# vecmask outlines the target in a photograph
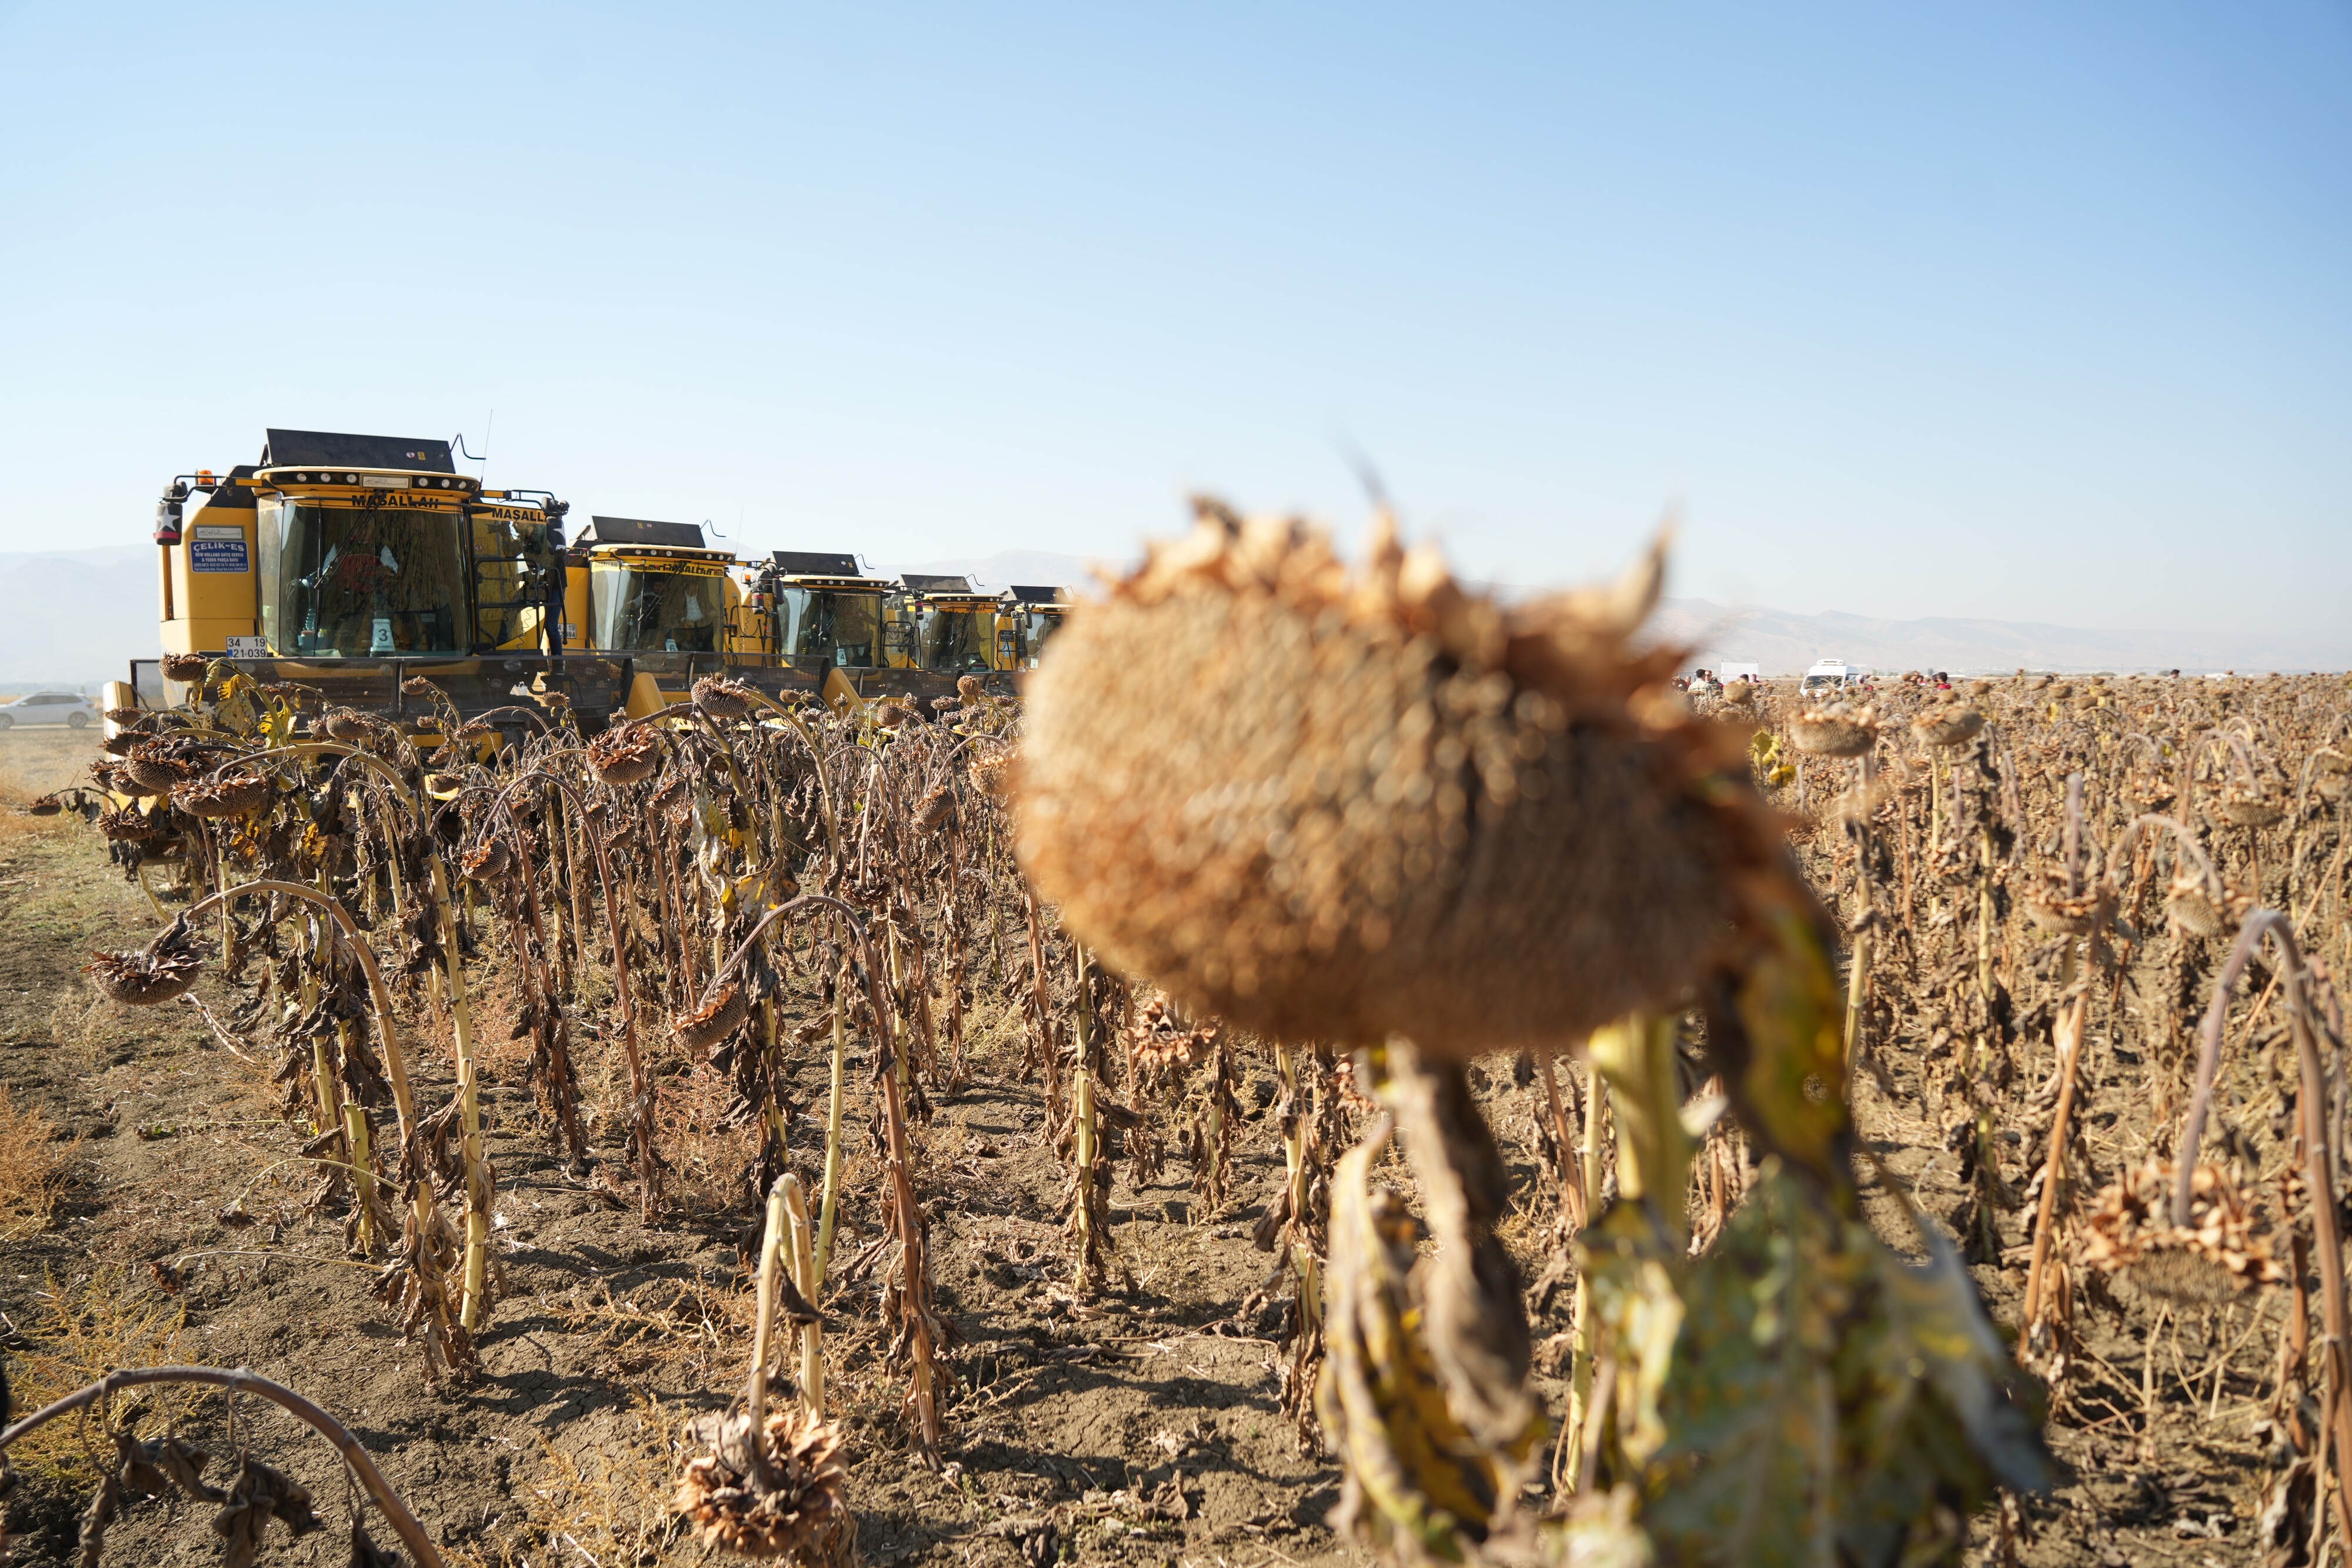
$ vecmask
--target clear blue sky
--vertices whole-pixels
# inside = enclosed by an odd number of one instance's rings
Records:
[[[1670,502],[1686,510],[1676,590],[1787,608],[2333,633],[2352,594],[2352,3],[2200,5],[817,7],[1,5],[0,550],[140,540],[173,471],[252,459],[268,423],[488,439],[490,481],[549,486],[590,511],[719,522],[746,541],[916,559],[1016,547],[1110,554],[1179,526],[1187,488],[1360,521],[1352,445],[1469,571],[1540,582],[1610,570]]]

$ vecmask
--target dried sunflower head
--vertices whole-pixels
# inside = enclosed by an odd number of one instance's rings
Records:
[[[2101,881],[2079,894],[2069,893],[2063,874],[2052,870],[2032,881],[2023,892],[2023,903],[2028,915],[2038,927],[2056,934],[2086,935],[2100,919],[2112,919],[2116,901],[2113,890]]]
[[[1857,709],[1845,703],[1832,703],[1822,708],[1807,710],[1791,721],[1790,733],[1797,747],[1803,751],[1838,758],[1858,757],[1871,750],[1877,738],[1877,720],[1874,710],[1868,707]]]
[[[894,730],[907,725],[919,721],[921,715],[910,699],[907,702],[892,701],[882,703],[876,711],[876,721],[883,727]]]
[[[185,748],[180,743],[166,739],[146,739],[134,746],[125,756],[122,770],[143,794],[166,794],[194,775],[195,768],[184,755]]]
[[[2124,1172],[2095,1199],[2081,1245],[2082,1260],[2164,1300],[2210,1304],[2233,1300],[2249,1291],[2283,1281],[2285,1275],[2266,1238],[2254,1233],[2249,1205],[2231,1176],[2221,1166],[2200,1163],[2192,1175],[2192,1197],[2188,1225],[2173,1223],[2175,1168],[2170,1162],[2153,1159]]]
[[[957,683],[957,696],[961,706],[969,706],[977,705],[981,701],[983,691],[983,684],[977,675],[965,674],[959,677]]]
[[[84,968],[95,987],[111,1000],[130,1006],[150,1006],[168,1001],[192,988],[203,961],[184,922],[176,921],[143,950],[99,952]]]
[[[694,1008],[672,1021],[672,1037],[690,1051],[705,1052],[723,1040],[745,1022],[750,1011],[748,993],[740,982],[729,979],[699,999]]]
[[[992,749],[976,751],[967,764],[967,776],[975,789],[983,794],[1001,794],[1006,786],[1015,754],[1010,747],[1000,746]]]
[[[162,674],[165,678],[175,682],[193,683],[202,679],[208,666],[208,659],[202,653],[165,653],[160,661]]]
[[[2242,789],[2232,789],[2225,792],[2217,809],[2219,815],[2232,825],[2252,829],[2270,827],[2282,820],[2286,815],[2284,808],[2257,792]]]
[[[675,1495],[676,1509],[700,1532],[705,1546],[717,1545],[748,1557],[780,1559],[809,1568],[832,1568],[854,1560],[856,1526],[846,1502],[847,1473],[840,1458],[841,1427],[807,1413],[797,1402],[787,1402],[769,1411],[761,1437],[772,1484],[762,1488],[748,1460],[749,1416],[740,1414],[699,1423],[697,1434],[709,1448],[688,1463]]]
[[[470,880],[482,883],[493,883],[504,876],[512,864],[512,853],[505,839],[499,837],[488,837],[463,852],[459,859],[463,874]]]
[[[1075,608],[1031,679],[1027,729],[1013,791],[1023,864],[1070,927],[1120,971],[1153,979],[1185,1007],[1279,1039],[1371,1044],[1401,1033],[1439,1055],[1572,1041],[1609,1018],[1672,998],[1729,945],[1735,869],[1780,854],[1773,816],[1745,781],[1744,732],[1696,721],[1671,691],[1679,649],[1637,652],[1627,642],[1655,598],[1662,551],[1615,589],[1508,607],[1458,586],[1432,548],[1405,554],[1385,525],[1361,573],[1342,565],[1321,532],[1287,518],[1239,522],[1206,505],[1200,528],[1093,603]],[[1199,659],[1168,659],[1175,644],[1204,650]]]
[[[109,807],[103,810],[99,821],[99,827],[103,837],[112,842],[141,843],[161,840],[168,835],[153,818],[134,806],[119,809]]]
[[[692,789],[685,777],[674,775],[646,799],[646,807],[648,818],[660,817],[675,827],[684,828],[690,821],[692,811]]]
[[[314,727],[333,740],[346,744],[356,744],[371,738],[376,731],[377,722],[369,716],[345,706],[329,709],[314,722]]]
[[[2186,868],[2175,875],[2168,886],[2167,911],[2172,922],[2182,930],[2193,936],[2209,938],[2220,935],[2230,917],[2229,911],[2210,895],[2203,881]]]
[[[110,722],[121,726],[131,726],[138,724],[148,716],[146,710],[136,707],[112,707],[105,710],[103,716]]]
[[[268,779],[256,774],[236,773],[216,779],[196,780],[181,785],[173,794],[176,805],[194,816],[215,819],[242,817],[262,808],[269,800],[270,788]]]
[[[690,689],[691,699],[712,717],[720,720],[732,720],[746,717],[752,712],[755,703],[752,688],[741,681],[715,675],[705,675],[696,680]]]
[[[1958,747],[1974,737],[1985,722],[1983,713],[1971,706],[1951,704],[1923,711],[1911,721],[1912,731],[1923,743],[1938,747]]]
[[[616,786],[635,784],[652,777],[661,765],[663,752],[658,734],[647,726],[631,722],[607,730],[592,740],[586,751],[589,762],[602,782]]]
[[[37,817],[51,817],[59,815],[65,806],[60,794],[52,792],[37,798],[28,803],[26,809],[27,814]]]
[[[916,815],[916,826],[925,831],[934,831],[947,824],[955,816],[956,800],[951,789],[942,783],[930,790],[919,803]]]

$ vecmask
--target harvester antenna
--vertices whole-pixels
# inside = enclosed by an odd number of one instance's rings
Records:
[[[486,477],[487,455],[473,454],[467,448],[462,432],[453,436],[452,443],[465,460],[484,464],[484,476]],[[488,438],[487,431],[485,444],[488,445]]]
[[[466,446],[462,431],[452,437],[452,444],[465,459],[485,465],[480,477],[485,480],[487,476],[487,454],[479,455],[472,454]],[[490,435],[494,432],[495,412],[494,408],[489,411],[488,420],[486,424],[485,445],[490,444]]]
[[[1391,499],[1378,469],[1370,457],[1346,432],[1334,434],[1333,440],[1341,458],[1349,467],[1377,510],[1392,513]]]

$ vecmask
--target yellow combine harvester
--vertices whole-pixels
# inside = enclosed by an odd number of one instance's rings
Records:
[[[734,672],[747,648],[741,592],[729,574],[738,559],[730,552],[709,548],[699,525],[596,516],[566,556],[567,648],[628,660],[631,673],[625,709],[635,716],[688,698],[693,681],[705,674]]]
[[[832,705],[886,695],[939,696],[953,693],[961,677],[976,675],[989,691],[1008,692],[1014,674],[1034,666],[1036,653],[1067,606],[1066,594],[1053,588],[1016,588],[1009,596],[979,592],[965,577],[908,574],[894,580],[868,576],[849,553],[777,551],[747,578],[734,663],[736,673],[768,690],[818,691]]]
[[[627,711],[634,716],[688,699],[696,678],[728,674],[773,695],[818,695],[834,705],[883,696],[934,697],[953,692],[960,677],[977,674],[990,690],[1008,691],[1013,674],[1030,666],[1067,602],[1057,589],[1016,589],[1011,597],[977,591],[964,577],[908,575],[894,580],[869,576],[851,553],[777,551],[737,581],[728,575],[739,558],[709,546],[698,525],[596,516],[567,557],[567,603],[582,609],[568,624],[568,646],[631,662]]]
[[[1003,614],[1012,625],[999,632],[1001,668],[1015,671],[1034,670],[1044,645],[1062,622],[1070,601],[1067,591],[1060,586],[1014,585],[1008,591]]]
[[[590,731],[621,712],[636,716],[687,699],[700,675],[728,673],[774,695],[819,695],[835,705],[882,696],[940,697],[970,675],[1000,693],[1034,662],[1067,604],[1061,589],[1017,587],[1005,595],[980,592],[962,576],[870,577],[851,554],[777,551],[736,580],[737,556],[711,547],[698,525],[601,516],[569,547],[562,528],[568,506],[542,490],[489,490],[456,469],[448,442],[271,429],[257,464],[175,476],[157,507],[162,651],[225,659],[259,682],[294,684],[330,702],[399,719],[429,715],[432,701],[402,693],[404,679],[425,675],[465,714],[520,727],[530,722],[512,709],[560,690]],[[164,708],[187,695],[156,660],[141,660],[105,695],[108,708]]]
[[[562,521],[568,507],[547,491],[488,488],[456,470],[448,442],[271,429],[258,463],[176,476],[157,506],[162,651],[223,657],[259,682],[295,684],[325,700],[397,718],[430,713],[429,701],[404,695],[406,677],[428,676],[470,717],[561,691],[593,729],[621,705],[631,678],[627,664],[591,653],[565,657],[558,625],[563,615]],[[133,660],[128,682],[109,684],[108,708],[164,707],[186,694],[184,684],[165,680],[159,660]]]

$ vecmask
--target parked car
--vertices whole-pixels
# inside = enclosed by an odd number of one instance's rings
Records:
[[[89,700],[70,693],[44,692],[26,695],[0,705],[0,730],[20,725],[61,724],[76,729],[86,727],[98,720],[97,711]]]

